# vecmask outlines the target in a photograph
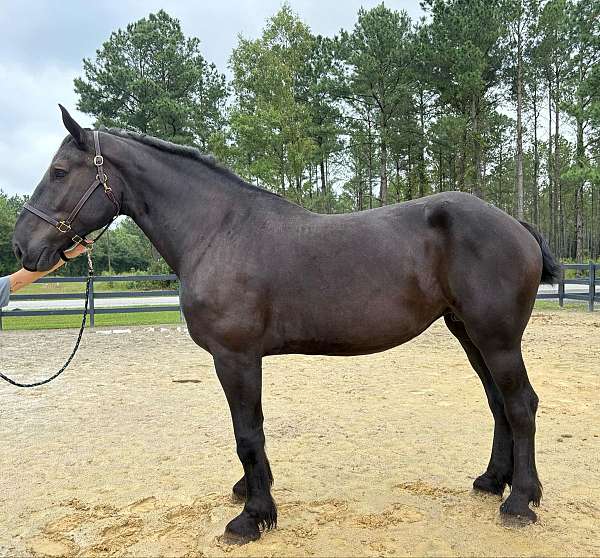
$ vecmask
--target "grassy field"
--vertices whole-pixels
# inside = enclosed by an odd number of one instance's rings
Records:
[[[534,309],[539,311],[550,310],[559,310],[569,312],[587,312],[587,302],[571,301],[564,300],[564,306],[561,308],[557,302],[545,300],[537,300],[535,303]],[[600,306],[598,309],[600,310]]]
[[[95,315],[95,327],[133,326],[140,325],[157,325],[176,324],[180,323],[179,312],[175,311],[122,314],[105,314]],[[3,317],[3,330],[63,329],[68,328],[79,328],[81,323],[81,316],[74,316],[10,317]],[[565,302],[565,306],[561,309],[556,302],[544,301],[536,301],[535,310],[539,311],[550,310],[560,310],[564,312],[587,312],[587,307],[586,303]]]
[[[34,283],[20,290],[18,294],[54,294],[77,293],[85,291],[85,282],[67,282],[63,283]],[[129,281],[107,282],[100,282],[96,281],[94,284],[94,292],[117,291],[127,291],[142,290],[138,282],[132,285]],[[156,289],[161,289],[157,284]]]
[[[95,327],[129,326],[144,325],[155,325],[176,324],[180,323],[179,311],[166,311],[164,312],[157,312],[122,314],[100,314],[95,316]],[[59,329],[72,328],[79,328],[81,324],[81,316],[47,316],[25,317],[3,317],[3,330],[9,330]]]

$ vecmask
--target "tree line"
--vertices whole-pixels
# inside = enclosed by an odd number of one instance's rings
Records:
[[[358,11],[354,27],[329,37],[315,35],[287,3],[267,21],[259,37],[240,37],[229,59],[230,79],[202,55],[198,38],[184,36],[179,21],[162,10],[112,33],[91,59],[84,59],[82,76],[74,81],[80,110],[96,118],[96,124],[130,129],[209,151],[251,183],[276,192],[311,210],[328,213],[362,210],[449,190],[470,192],[539,227],[560,258],[597,258],[600,251],[600,64],[600,0],[426,0],[421,4],[426,15],[418,21],[383,4]],[[132,234],[140,234],[133,226],[122,224]]]

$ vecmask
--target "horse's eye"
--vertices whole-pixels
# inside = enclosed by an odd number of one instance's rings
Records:
[[[67,173],[65,170],[61,169],[55,169],[54,172],[55,177],[57,178],[61,178],[65,177]]]

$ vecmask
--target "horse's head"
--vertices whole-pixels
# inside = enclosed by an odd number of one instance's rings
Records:
[[[82,128],[60,104],[63,122],[69,133],[58,149],[48,169],[29,200],[29,209],[24,209],[17,220],[13,237],[13,246],[15,254],[25,268],[30,270],[45,271],[53,267],[59,260],[61,252],[73,245],[79,235],[83,237],[107,224],[115,214],[115,205],[110,198],[113,194],[109,189],[107,195],[103,184],[99,184],[77,212],[69,224],[68,219],[88,190],[97,180],[99,159],[95,159],[96,151],[92,131]],[[111,178],[118,174],[107,159],[103,167],[104,174]],[[114,195],[121,197],[116,191]],[[67,224],[60,224],[66,220]]]

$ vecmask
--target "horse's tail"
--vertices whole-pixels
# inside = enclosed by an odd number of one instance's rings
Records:
[[[540,283],[552,284],[559,279],[560,269],[560,264],[555,259],[545,238],[541,235],[537,229],[528,223],[523,221],[519,221],[523,227],[527,229],[537,241],[540,247],[542,253],[543,263],[542,273]]]

